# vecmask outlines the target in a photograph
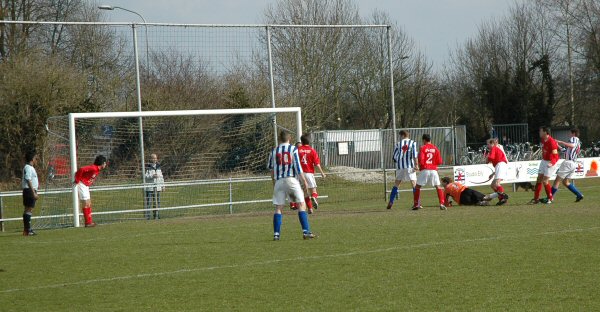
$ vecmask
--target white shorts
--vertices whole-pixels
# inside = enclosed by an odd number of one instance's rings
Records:
[[[561,178],[562,179],[571,179],[573,175],[574,175],[577,168],[577,164],[573,161],[569,160],[565,160],[561,165],[558,170],[557,176]]]
[[[416,172],[414,168],[408,168],[404,169],[397,169],[396,172],[396,180],[399,181],[415,181],[417,180],[417,176]]]
[[[556,170],[556,163],[554,166],[550,167],[548,167],[548,165],[550,162],[546,160],[541,160],[538,170],[538,175],[542,174],[546,177],[551,177],[551,176]]]
[[[433,186],[437,186],[441,185],[439,176],[437,171],[435,170],[422,170],[419,174],[417,180],[417,184],[421,186],[426,186],[424,185],[430,184]]]
[[[304,173],[306,181],[307,181],[308,187],[309,188],[317,188],[317,186],[315,178],[314,173]],[[299,181],[302,181],[299,176]]]
[[[504,162],[501,162],[497,164],[495,168],[495,175],[494,179],[506,180],[507,179],[508,169],[508,164]]]
[[[89,187],[84,184],[80,182],[77,185],[78,196],[80,200],[85,201],[91,199],[89,188]]]
[[[280,179],[275,182],[273,200],[273,204],[278,206],[282,206],[286,204],[286,198],[289,198],[290,202],[300,203],[304,203],[304,194],[301,187],[299,182],[296,178],[292,177],[287,177],[289,178]]]

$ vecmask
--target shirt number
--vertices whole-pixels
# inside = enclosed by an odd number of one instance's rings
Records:
[[[277,161],[278,165],[289,165],[292,163],[291,158],[291,156],[289,152],[286,152],[282,153],[278,153],[277,156]]]
[[[426,160],[426,164],[433,164],[433,161],[432,161],[434,154],[432,153],[427,153],[426,155],[427,159]]]

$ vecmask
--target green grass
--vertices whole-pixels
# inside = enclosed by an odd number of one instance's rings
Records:
[[[600,278],[600,226],[599,181],[591,179],[577,184],[587,197],[582,203],[574,204],[572,195],[562,188],[554,205],[525,206],[532,192],[511,193],[510,205],[500,207],[452,207],[446,212],[438,210],[433,190],[423,192],[426,209],[416,212],[410,211],[409,193],[403,193],[393,211],[386,211],[382,196],[360,196],[369,192],[380,192],[380,186],[369,186],[368,190],[350,184],[341,186],[311,219],[312,228],[320,237],[314,241],[302,241],[297,216],[289,212],[285,214],[282,241],[272,242],[271,214],[263,210],[237,216],[174,218],[151,222],[127,222],[104,225],[91,229],[78,228],[40,231],[37,237],[23,237],[14,231],[0,234],[0,311],[215,311],[260,311],[431,310],[574,310],[587,311],[600,310],[597,283]]]

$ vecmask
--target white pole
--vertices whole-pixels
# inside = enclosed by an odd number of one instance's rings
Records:
[[[388,56],[390,75],[390,98],[392,113],[392,125],[394,144],[398,141],[397,138],[396,120],[395,103],[394,77],[393,67],[392,49],[391,26],[388,26],[387,29],[388,51]]]
[[[140,112],[142,112],[141,89],[140,78],[139,57],[137,40],[137,36],[136,25],[132,23],[133,34],[135,62],[136,76],[136,87],[138,110]],[[142,116],[138,116],[139,132],[139,138],[141,162],[141,175],[142,183],[145,183],[144,175],[145,165],[145,155],[144,144],[143,127],[143,123]]]
[[[300,109],[298,109],[298,110],[296,113],[297,131],[298,135],[297,136],[297,141],[299,141],[299,139],[302,134],[303,129],[302,126],[302,114]]]
[[[75,174],[77,171],[77,161],[76,144],[76,140],[75,121],[74,114],[70,113],[69,116],[69,147],[70,151],[71,173],[71,181],[75,181]],[[72,195],[73,217],[73,223],[74,227],[80,227],[79,216],[79,203],[77,190],[77,186],[73,183],[72,190]]]
[[[257,108],[235,109],[217,109],[195,110],[181,110],[159,111],[145,111],[137,112],[139,111],[125,112],[105,112],[83,113],[72,113],[75,119],[118,118],[154,117],[177,116],[187,116],[210,115],[232,115],[255,114],[284,113],[295,113],[301,111],[301,107],[283,107],[279,108]]]
[[[266,27],[267,37],[268,59],[269,71],[270,86],[271,96],[271,104],[272,108],[276,108],[275,91],[274,83],[273,68],[272,52],[271,41],[271,36],[270,27],[268,26]],[[277,118],[275,114],[273,115],[274,141],[276,147],[278,145],[277,122]]]

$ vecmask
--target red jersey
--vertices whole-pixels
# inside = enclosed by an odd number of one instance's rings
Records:
[[[315,166],[320,165],[320,160],[318,154],[315,149],[308,145],[303,145],[298,148],[298,152],[302,169],[304,173],[315,173]]]
[[[443,163],[442,159],[441,154],[436,146],[430,143],[426,144],[420,148],[420,151],[418,156],[419,164],[421,170],[437,170],[439,165]]]
[[[560,155],[559,157],[558,150],[558,145],[555,139],[550,136],[548,136],[547,140],[543,142],[542,143],[542,156],[543,160],[549,161],[552,165],[556,164],[558,162]],[[554,150],[556,150],[556,153],[553,153]]]
[[[90,165],[88,166],[82,167],[78,169],[75,175],[75,183],[80,183],[80,182],[87,186],[91,186],[94,182],[100,171],[100,167],[96,165]]]
[[[499,163],[504,162],[504,163],[508,163],[508,161],[505,152],[497,146],[493,146],[487,157],[488,159],[488,163],[491,162],[494,167]]]

